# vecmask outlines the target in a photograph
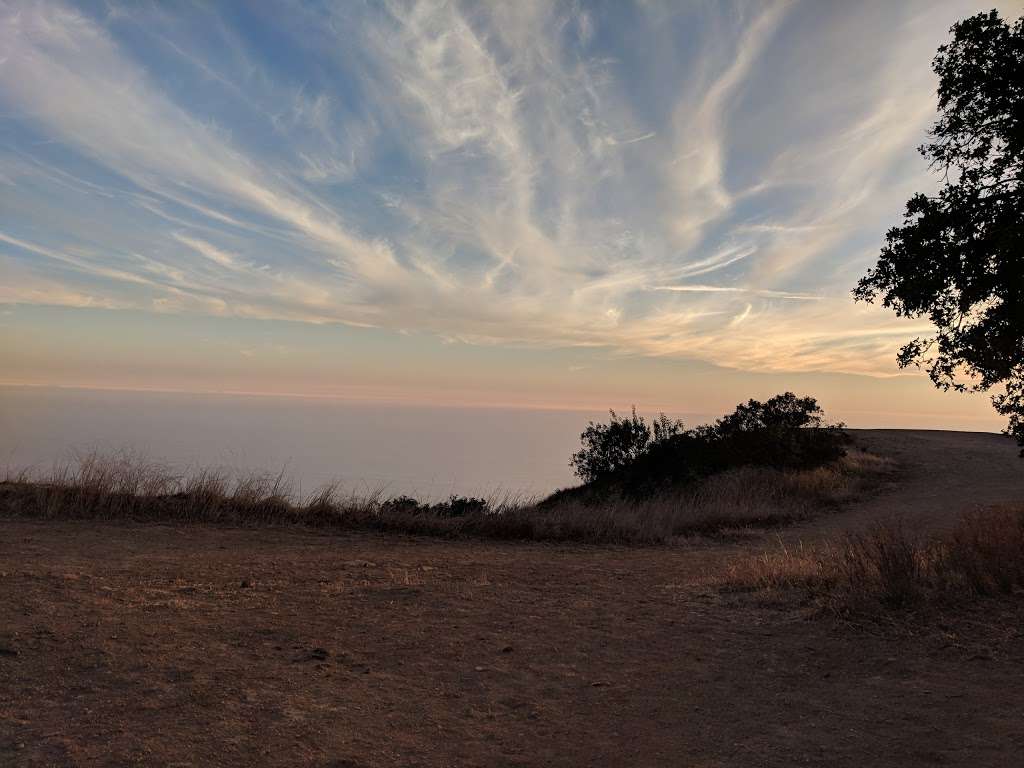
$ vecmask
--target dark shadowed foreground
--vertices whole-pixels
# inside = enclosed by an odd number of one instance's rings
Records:
[[[1024,746],[1024,644],[1020,596],[995,598],[922,618],[898,614],[852,625],[812,615],[806,605],[721,589],[727,568],[777,545],[778,530],[724,543],[702,540],[650,549],[436,540],[278,528],[241,529],[86,521],[0,521],[0,765],[319,765],[323,766],[710,765],[1016,765]],[[988,435],[878,432],[859,435],[870,448],[896,456],[902,473],[875,496],[780,534],[788,547],[907,512],[912,526],[946,528],[959,513],[977,505],[1024,500],[1024,472],[1009,441]]]

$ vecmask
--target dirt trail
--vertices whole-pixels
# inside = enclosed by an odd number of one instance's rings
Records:
[[[988,606],[924,636],[853,629],[702,587],[700,578],[733,556],[761,548],[771,537],[725,546],[709,543],[653,549],[595,548],[428,540],[287,530],[51,522],[0,521],[0,766],[454,766],[967,766],[1017,766],[1024,747],[1024,639],[1010,631],[1024,616],[1018,606]],[[923,524],[940,525],[971,504],[1021,499],[1024,482],[1011,445],[992,436],[870,432],[861,441],[903,460],[905,477],[873,499],[793,533],[811,537],[886,516],[895,505]]]
[[[850,505],[838,514],[824,516],[805,525],[795,527],[786,532],[786,538],[814,538],[867,527],[880,522],[899,520],[913,530],[940,530],[953,524],[959,515],[966,511],[996,504],[1024,502],[1024,460],[1018,456],[1018,449],[1012,440],[999,434],[916,430],[851,430],[857,444],[870,451],[893,459],[897,464],[896,476],[868,498]]]

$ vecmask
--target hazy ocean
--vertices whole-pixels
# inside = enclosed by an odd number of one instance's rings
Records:
[[[339,480],[346,489],[361,492],[384,487],[387,493],[439,498],[452,494],[484,495],[502,491],[539,495],[573,482],[568,460],[588,419],[603,417],[598,413],[477,408],[424,407],[282,397],[182,394],[0,386],[0,467],[45,469],[82,452],[131,450],[179,469],[215,466],[238,472],[284,472],[303,493],[332,480]]]

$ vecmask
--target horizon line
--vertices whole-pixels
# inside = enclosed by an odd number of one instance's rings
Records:
[[[0,388],[15,389],[45,389],[180,395],[287,399],[292,400],[334,401],[355,404],[360,403],[415,408],[435,408],[477,410],[513,410],[576,413],[606,413],[611,410],[621,413],[622,409],[607,405],[601,406],[500,402],[494,403],[415,400],[347,394],[324,393],[273,392],[224,389],[220,390],[161,387],[135,387],[111,385],[71,384],[60,384],[37,382],[16,382],[0,380]],[[982,434],[1004,434],[1000,429],[960,429],[946,427],[846,426],[850,429],[885,429],[919,431],[974,432]],[[694,417],[694,423],[710,422],[718,417],[710,412],[705,412],[643,407],[643,411],[663,413],[677,417]],[[853,414],[881,416],[887,415],[940,416],[944,414],[930,411],[914,412],[880,411],[860,409],[846,409],[846,413]]]

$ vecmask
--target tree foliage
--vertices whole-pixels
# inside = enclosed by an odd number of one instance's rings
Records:
[[[715,431],[719,436],[724,437],[743,432],[752,432],[760,430],[780,430],[808,427],[820,427],[824,422],[824,413],[814,397],[798,397],[790,392],[772,397],[764,403],[751,399],[745,404],[738,405],[733,413],[718,419],[715,425]]]
[[[853,293],[857,300],[871,301],[880,296],[882,305],[902,316],[929,318],[936,330],[933,337],[910,340],[899,352],[898,365],[925,367],[936,387],[961,391],[1000,391],[992,398],[997,411],[1009,419],[1008,431],[1024,447],[1024,201],[1021,186],[1024,175],[1024,17],[1009,26],[995,10],[965,19],[952,27],[952,42],[939,48],[932,67],[939,77],[938,100],[939,116],[921,153],[943,177],[937,195],[917,194],[908,201],[903,225],[889,231],[877,265],[862,278]]]
[[[814,397],[799,397],[789,391],[765,401],[749,400],[713,423],[690,429],[662,414],[650,426],[633,411],[630,417],[620,418],[611,410],[611,419],[607,425],[591,422],[581,436],[582,449],[572,456],[571,464],[584,483],[615,486],[615,490],[628,496],[648,495],[666,486],[682,484],[726,469],[751,465],[781,468],[802,468],[818,466],[843,456],[847,439],[841,425],[826,425],[823,412]]]
[[[667,439],[683,430],[682,422],[670,420],[663,412],[649,427],[643,417],[637,415],[635,405],[629,417],[619,417],[614,410],[610,410],[610,419],[607,424],[590,422],[581,435],[582,449],[571,456],[570,465],[584,482],[589,482],[609,475],[634,461],[654,443]]]

